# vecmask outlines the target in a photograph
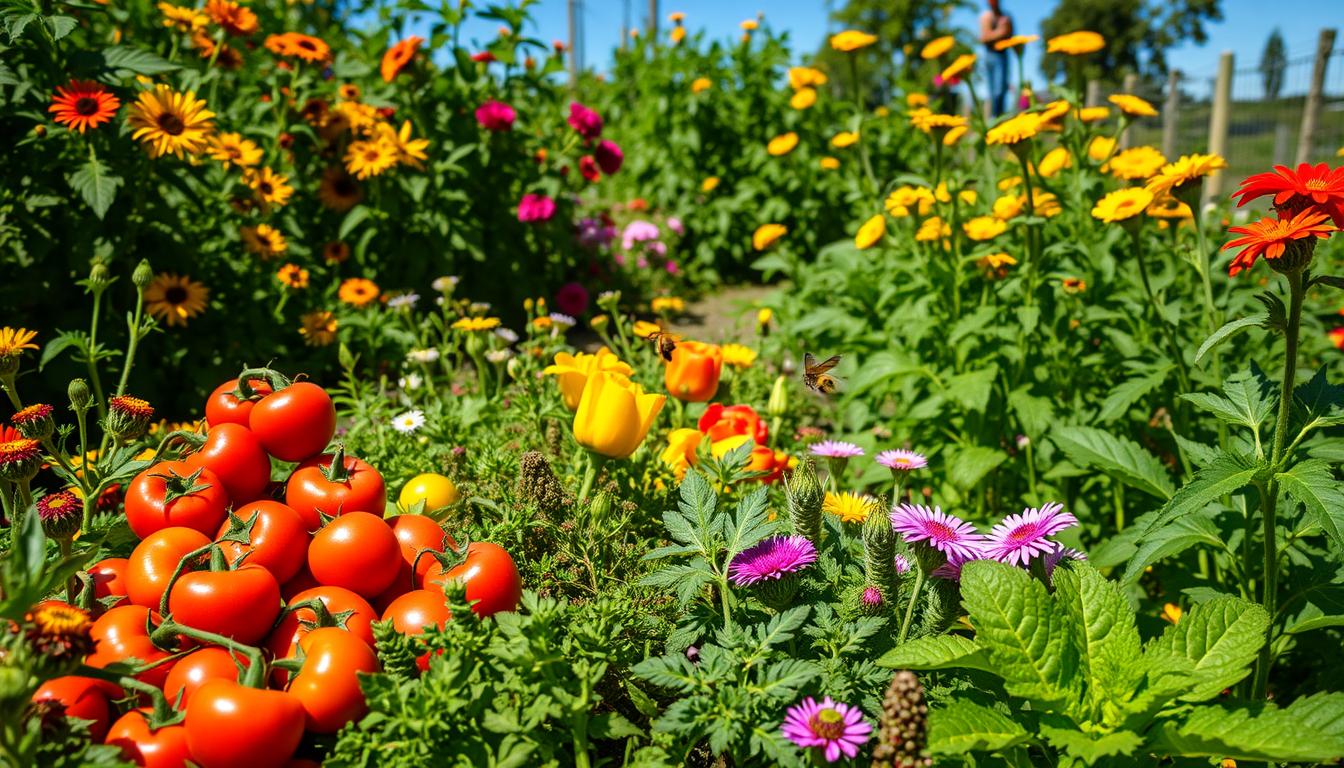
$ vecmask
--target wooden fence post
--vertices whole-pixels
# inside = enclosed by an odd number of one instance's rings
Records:
[[[648,5],[648,24],[649,40],[652,42],[657,40],[659,25],[659,4],[658,0],[649,0]]]
[[[576,37],[577,27],[577,11],[576,6],[577,0],[568,0],[567,7],[568,41],[568,64],[569,84],[571,88],[577,84],[578,74]]]
[[[1162,116],[1163,122],[1162,145],[1162,153],[1170,160],[1177,158],[1177,149],[1180,102],[1180,83],[1182,75],[1179,70],[1173,69],[1169,73]]]
[[[1085,106],[1091,107],[1099,105],[1102,99],[1101,94],[1101,83],[1096,80],[1089,80],[1087,84],[1085,96]]]
[[[1234,70],[1234,54],[1230,51],[1224,51],[1220,57],[1212,98],[1209,127],[1208,152],[1226,157],[1227,140],[1230,117],[1232,81]],[[1215,170],[1204,182],[1203,193],[1204,204],[1221,196],[1224,172]]]
[[[1122,88],[1124,93],[1133,95],[1137,95],[1136,92],[1139,86],[1139,79],[1136,73],[1130,72],[1124,76]],[[1119,149],[1126,149],[1130,147],[1131,137],[1131,127],[1127,125],[1125,129],[1121,134],[1119,138]]]
[[[1314,135],[1318,122],[1328,61],[1332,54],[1336,31],[1330,27],[1321,30],[1309,89],[1303,112],[1297,148],[1296,159],[1297,164],[1308,162],[1311,155]]]

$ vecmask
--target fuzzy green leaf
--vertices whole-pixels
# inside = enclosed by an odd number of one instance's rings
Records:
[[[1344,756],[1344,693],[1330,693],[1311,696],[1282,709],[1267,703],[1241,707],[1222,705],[1196,707],[1160,726],[1153,746],[1159,751],[1168,754],[1282,762],[1295,761],[1315,763],[1334,760]]]
[[[1269,317],[1264,314],[1231,320],[1212,333],[1199,347],[1194,358],[1194,363],[1198,363],[1208,351],[1238,332],[1249,328],[1262,326]]]
[[[1337,549],[1344,549],[1344,490],[1336,479],[1329,463],[1320,459],[1309,459],[1294,466],[1287,472],[1277,474],[1276,479],[1284,492],[1290,497],[1303,504],[1308,514],[1323,530]]]
[[[1219,497],[1235,492],[1249,484],[1262,467],[1251,458],[1231,453],[1223,453],[1210,465],[1196,473],[1193,478],[1178,490],[1163,507],[1159,514],[1152,517],[1142,535],[1146,538],[1171,522],[1199,511]]]
[[[928,747],[932,753],[940,755],[957,755],[969,751],[996,751],[1010,748],[1030,741],[1030,736],[1023,726],[998,711],[965,699],[954,699],[946,706],[931,710],[929,716]]]
[[[1086,683],[1088,698],[1097,716],[1122,704],[1131,698],[1142,674],[1140,662],[1142,648],[1131,605],[1116,582],[1109,581],[1086,563],[1080,563],[1071,568],[1056,570],[1054,577],[1055,599],[1064,609],[1066,620],[1078,657],[1079,668]]]
[[[1151,532],[1141,538],[1137,551],[1130,559],[1121,581],[1125,583],[1136,581],[1148,566],[1197,545],[1203,544],[1216,548],[1223,547],[1223,540],[1219,530],[1212,521],[1212,515],[1200,509],[1164,527]]]
[[[110,173],[110,169],[95,157],[91,156],[84,164],[69,177],[69,184],[85,201],[99,219],[103,218],[115,199],[117,188],[124,182],[121,178]]]
[[[1115,436],[1103,430],[1087,427],[1071,426],[1056,428],[1052,433],[1052,439],[1074,463],[1099,469],[1119,481],[1163,499],[1170,499],[1174,491],[1171,478],[1159,460],[1133,441]]]
[[[1265,640],[1269,617],[1259,605],[1235,597],[1221,597],[1195,606],[1175,625],[1167,628],[1164,633],[1149,644],[1144,654],[1156,658],[1165,655],[1192,662],[1193,689],[1180,698],[1185,701],[1196,702],[1208,700],[1245,677]]]
[[[958,634],[928,636],[909,641],[888,651],[876,663],[880,666],[896,669],[927,670],[969,668],[993,672],[997,671],[988,663],[987,653],[973,641]]]

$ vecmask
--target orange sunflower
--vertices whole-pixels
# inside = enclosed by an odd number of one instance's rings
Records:
[[[330,47],[320,38],[296,32],[287,32],[282,34],[268,36],[265,42],[265,47],[277,55],[295,57],[310,62],[322,62],[330,58],[331,52]]]
[[[1284,266],[1291,268],[1297,262],[1310,256],[1314,243],[1310,238],[1327,238],[1336,228],[1329,223],[1327,214],[1304,209],[1290,219],[1279,219],[1267,217],[1245,226],[1229,228],[1229,232],[1244,235],[1225,244],[1221,250],[1243,248],[1229,265],[1229,275],[1233,276],[1253,266],[1258,257],[1262,255],[1268,260],[1276,261],[1288,255],[1290,262]]]
[[[205,10],[212,20],[232,36],[249,36],[258,29],[258,19],[253,11],[231,0],[208,0]]]
[[[268,224],[260,224],[254,227],[248,226],[241,228],[240,234],[246,249],[264,260],[275,258],[286,253],[288,246],[287,242],[282,232]]]
[[[363,307],[376,300],[381,290],[373,281],[363,278],[348,278],[341,283],[338,290],[338,296],[340,300],[355,307]]]
[[[406,65],[410,62],[419,48],[424,42],[423,38],[416,36],[411,36],[390,47],[383,56],[380,67],[381,75],[385,82],[392,82]]]
[[[120,100],[101,85],[90,81],[72,80],[69,84],[58,88],[49,109],[56,122],[82,134],[88,128],[96,128],[101,124],[111,121],[120,106]]]

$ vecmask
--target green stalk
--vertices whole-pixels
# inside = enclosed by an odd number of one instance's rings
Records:
[[[1025,234],[1027,245],[1027,285],[1026,306],[1032,306],[1036,287],[1037,262],[1036,245],[1034,234],[1035,225],[1027,225]],[[1034,192],[1026,156],[1027,147],[1020,151],[1015,148],[1012,150],[1019,160],[1022,169],[1023,179],[1026,190],[1026,216],[1035,217],[1034,198]]]
[[[922,567],[915,567],[916,575],[915,582],[910,596],[897,640],[897,645],[903,644],[906,640],[914,613],[915,606],[921,594],[925,579],[925,575]]]
[[[99,410],[100,418],[106,418],[106,402],[95,357],[95,353],[100,315],[102,289],[94,289],[93,294],[93,303],[89,337],[89,351],[87,363],[90,383],[92,385],[96,403]]]
[[[1130,232],[1134,251],[1138,265],[1143,288],[1156,315],[1159,327],[1170,348],[1177,364],[1181,387],[1184,392],[1191,392],[1188,373],[1181,349],[1170,324],[1167,320],[1151,288],[1139,225],[1132,224],[1127,227]]]

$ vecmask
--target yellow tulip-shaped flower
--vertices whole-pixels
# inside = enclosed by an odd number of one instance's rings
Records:
[[[619,374],[598,370],[586,379],[573,424],[574,437],[579,444],[596,453],[611,459],[627,459],[641,445],[666,399],[665,395],[647,394],[638,386]]]
[[[581,353],[571,354],[565,352],[557,353],[554,359],[555,363],[543,370],[544,374],[557,376],[565,405],[570,411],[577,411],[587,380],[596,372],[607,372],[622,377],[633,376],[633,369],[619,358],[607,348],[603,347],[594,354]]]
[[[881,214],[877,214],[868,219],[860,228],[855,238],[855,247],[861,250],[871,247],[880,241],[886,232],[886,218]]]
[[[683,479],[687,469],[697,463],[697,451],[702,441],[703,435],[698,429],[690,428],[680,428],[672,431],[668,436],[668,445],[662,452],[659,458],[662,463],[672,470],[678,480]]]

